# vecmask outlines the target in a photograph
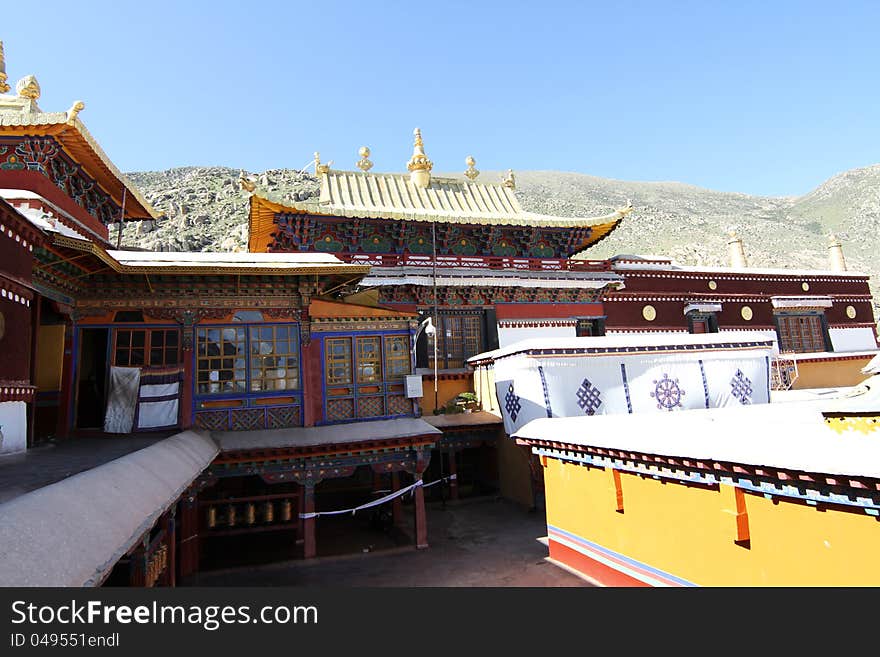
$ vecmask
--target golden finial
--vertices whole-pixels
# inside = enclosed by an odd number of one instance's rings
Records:
[[[85,108],[85,104],[81,101],[75,101],[71,107],[67,112],[67,122],[72,123],[79,113],[81,111]]]
[[[407,165],[412,183],[418,187],[425,188],[430,184],[430,172],[433,168],[433,164],[427,157],[424,151],[424,146],[420,131],[417,127],[414,131],[414,143],[413,154]]]
[[[469,155],[465,161],[467,166],[467,170],[464,173],[465,176],[473,182],[478,176],[480,172],[475,167],[475,159]]]
[[[507,173],[502,182],[504,186],[510,189],[515,189],[515,177],[512,169],[508,169]]]
[[[359,150],[359,154],[361,158],[357,163],[358,168],[364,172],[368,172],[373,166],[373,162],[368,159],[371,153],[370,149],[366,146],[362,146]]]
[[[34,75],[28,75],[18,81],[16,85],[16,92],[19,97],[34,101],[40,98],[41,90],[36,78]]]
[[[10,90],[10,86],[6,83],[7,77],[5,63],[5,57],[4,53],[3,44],[0,40],[0,93],[6,93]]]
[[[316,175],[328,174],[330,170],[330,166],[329,163],[322,164],[320,160],[320,156],[319,152],[314,152],[314,158]]]

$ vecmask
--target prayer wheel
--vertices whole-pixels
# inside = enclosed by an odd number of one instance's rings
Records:
[[[228,508],[227,523],[229,527],[234,527],[236,524],[236,507],[231,504]]]
[[[216,507],[212,506],[208,508],[207,519],[207,523],[209,528],[215,528],[217,523],[217,516]]]
[[[253,525],[256,521],[256,511],[254,503],[248,503],[246,507],[246,520],[248,525]]]
[[[264,508],[264,518],[266,523],[272,523],[274,519],[274,509],[272,501],[266,501]]]
[[[290,500],[285,500],[282,506],[282,520],[285,522],[290,522],[292,515],[292,504]]]

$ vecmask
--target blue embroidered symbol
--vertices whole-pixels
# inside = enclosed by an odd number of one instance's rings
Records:
[[[511,418],[511,420],[515,422],[518,415],[522,408],[519,396],[515,395],[513,383],[509,383],[508,391],[505,397],[505,408]]]
[[[737,399],[744,405],[751,404],[752,400],[753,389],[751,381],[744,374],[739,368],[730,383],[732,396]]]
[[[660,380],[654,380],[655,388],[654,392],[649,393],[651,397],[657,400],[657,406],[660,410],[664,408],[670,411],[677,407],[682,407],[681,399],[686,392],[680,388],[677,378],[671,380],[665,372]]]
[[[585,378],[576,393],[578,406],[588,415],[593,416],[602,404],[601,397],[601,391]]]

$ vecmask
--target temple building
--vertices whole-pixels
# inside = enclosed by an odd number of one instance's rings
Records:
[[[585,259],[590,246],[637,219],[630,203],[598,217],[554,217],[522,209],[512,170],[499,182],[481,182],[472,157],[462,178],[434,176],[419,129],[404,173],[371,173],[370,150],[362,147],[356,171],[337,171],[314,157],[321,188],[317,202],[292,202],[270,197],[245,178],[240,183],[249,200],[247,253],[156,253],[122,246],[122,222],[159,219],[159,214],[111,161],[80,119],[85,103],[75,101],[66,112],[42,112],[37,78],[24,76],[10,95],[0,43],[0,347],[9,357],[0,361],[0,453],[19,452],[47,441],[156,436],[156,445],[0,505],[0,545],[28,561],[30,537],[38,536],[47,548],[55,541],[87,541],[107,548],[82,554],[77,570],[21,580],[12,565],[0,574],[26,584],[173,584],[231,556],[274,550],[274,559],[324,555],[378,504],[388,509],[387,530],[416,547],[428,547],[425,500],[495,492],[534,507],[542,470],[535,455],[508,438],[489,360],[474,356],[511,348],[527,339],[552,340],[605,335],[755,331],[768,354],[763,371],[781,385],[843,385],[877,349],[867,276],[846,270],[839,244],[833,271],[750,270],[743,259],[730,268],[688,268],[660,258]],[[67,520],[76,503],[111,483],[127,501],[148,490],[133,518],[101,526],[107,535],[84,535]],[[52,506],[51,517],[32,514],[38,504]],[[64,532],[46,533],[55,522]]]

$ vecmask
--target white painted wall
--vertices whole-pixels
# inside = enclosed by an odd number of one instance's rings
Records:
[[[499,327],[498,331],[499,343],[499,347],[503,348],[522,340],[536,338],[564,338],[576,336],[576,330],[574,325],[569,326],[543,327],[505,328]]]
[[[0,402],[0,431],[3,437],[0,443],[0,454],[9,454],[24,451],[26,447],[26,429],[27,425],[26,414],[26,403],[21,401]]]
[[[875,340],[873,330],[869,327],[855,327],[851,328],[830,328],[829,332],[834,352],[859,351],[877,349],[877,344]]]

